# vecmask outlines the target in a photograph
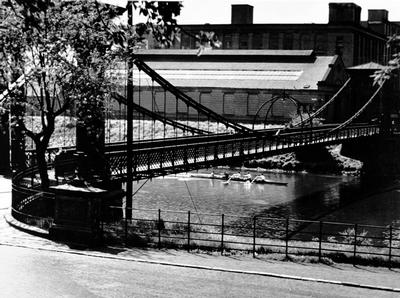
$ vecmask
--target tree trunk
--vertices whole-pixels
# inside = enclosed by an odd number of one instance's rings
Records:
[[[47,168],[47,164],[45,156],[46,150],[41,148],[38,146],[36,150],[36,155],[39,172],[41,180],[41,188],[45,190],[49,188],[50,184]]]

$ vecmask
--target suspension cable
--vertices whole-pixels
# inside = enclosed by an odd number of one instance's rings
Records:
[[[377,89],[366,103],[352,116],[347,120],[340,125],[329,131],[329,133],[333,133],[345,127],[349,124],[355,119],[359,117],[360,115],[375,98],[376,96],[382,88],[383,87],[386,80],[377,88]]]
[[[327,108],[327,106],[333,102],[343,90],[347,87],[351,80],[351,78],[349,78],[342,86],[333,96],[330,100],[329,100],[315,112],[312,114],[306,119],[292,126],[295,127],[302,126],[313,119],[314,118]]]
[[[188,191],[189,195],[189,199],[190,198],[192,203],[195,210],[200,223],[201,224],[202,224],[201,217],[200,219],[199,213],[197,209],[196,205],[192,197],[190,190],[186,181],[184,179],[184,182]]]
[[[147,178],[148,179],[144,181],[146,182],[143,182],[141,186],[132,194],[132,197],[134,197],[141,189],[150,179],[150,178],[151,177]]]

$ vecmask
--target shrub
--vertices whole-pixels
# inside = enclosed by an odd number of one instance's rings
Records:
[[[342,242],[348,244],[354,244],[355,233],[355,229],[353,228],[348,228],[344,231],[339,233],[342,237]],[[356,245],[370,245],[372,241],[371,240],[371,239],[366,238],[368,233],[367,231],[363,230],[359,232],[357,232]]]

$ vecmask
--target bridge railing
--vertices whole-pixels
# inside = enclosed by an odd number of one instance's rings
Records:
[[[375,125],[367,125],[355,125],[334,133],[330,133],[332,127],[319,127],[307,130],[299,131],[284,130],[280,131],[275,130],[264,133],[212,135],[201,137],[190,138],[183,141],[178,139],[165,142],[151,142],[134,149],[133,154],[133,173],[138,177],[158,176],[181,171],[188,171],[200,168],[232,163],[246,159],[278,154],[290,151],[297,147],[319,144],[329,144],[361,137],[366,137],[379,134],[379,127]],[[107,156],[112,174],[118,176],[124,176],[126,172],[126,152],[122,146],[107,152]]]
[[[374,125],[354,125],[333,134],[329,133],[332,128],[328,126],[315,128],[307,130],[289,129],[280,131],[276,130],[269,130],[251,133],[227,134],[221,134],[162,140],[156,140],[137,143],[137,147],[133,149],[133,171],[135,179],[139,180],[148,177],[160,176],[180,172],[184,172],[201,168],[236,163],[248,159],[278,154],[290,151],[297,147],[319,144],[328,144],[354,138],[371,136],[379,133],[379,127]],[[13,190],[12,211],[14,216],[26,222],[38,221],[40,226],[46,226],[53,215],[54,205],[54,193],[40,191],[40,179],[37,166],[35,166],[35,151],[28,151],[28,168],[13,177]],[[126,172],[126,149],[124,143],[107,147],[106,153],[111,174],[117,177],[125,178]],[[46,155],[49,167],[53,167],[59,148],[50,148]],[[72,152],[76,149],[70,146],[67,150]]]
[[[54,201],[55,195],[50,192],[45,192],[40,189],[40,179],[37,179],[38,167],[31,167],[13,176],[12,183],[12,200],[11,213],[13,217],[21,222],[44,229],[48,229],[50,227],[54,217]]]

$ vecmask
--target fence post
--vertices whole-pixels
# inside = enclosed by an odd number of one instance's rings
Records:
[[[188,240],[187,247],[188,245],[187,249],[189,253],[190,251],[190,228],[191,230],[190,221],[190,211],[188,211],[188,216],[187,231],[188,229],[187,234],[187,238],[188,236],[187,242]]]
[[[125,208],[125,246],[127,246],[128,236],[128,225],[127,218],[128,208]]]
[[[161,209],[158,209],[158,249],[160,249],[161,245]]]
[[[318,251],[319,262],[321,261],[322,249],[322,231],[323,223],[321,220],[319,223],[319,253]]]
[[[288,249],[289,233],[289,219],[287,216],[286,221],[286,230],[285,243],[286,241],[285,251],[286,259],[288,256]]]
[[[391,268],[392,251],[392,242],[393,228],[391,224],[389,227],[389,268]]]
[[[353,264],[355,264],[356,253],[357,245],[357,236],[358,224],[355,224],[354,227],[354,247],[353,260]]]
[[[253,219],[253,258],[255,257],[256,241],[256,216],[254,216]]]
[[[221,223],[221,255],[223,255],[224,247],[224,214],[222,214]]]

